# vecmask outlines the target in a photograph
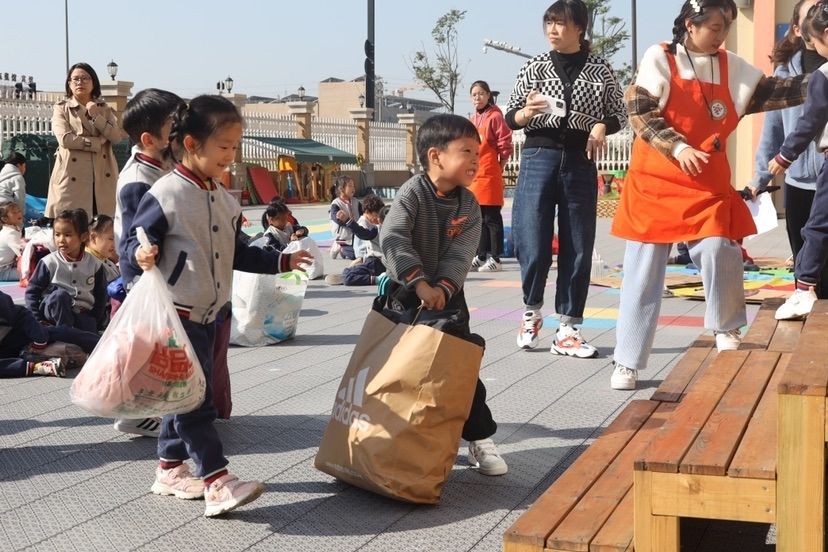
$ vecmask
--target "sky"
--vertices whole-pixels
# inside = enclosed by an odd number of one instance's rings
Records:
[[[90,62],[102,80],[109,79],[105,66],[113,59],[119,66],[118,79],[135,82],[133,93],[148,87],[165,88],[186,97],[215,92],[216,81],[232,76],[236,93],[274,97],[294,93],[302,85],[308,95],[316,95],[318,82],[330,76],[350,80],[363,74],[363,44],[366,37],[367,0],[234,0],[230,2],[206,0],[68,0],[69,62]],[[459,24],[458,50],[462,80],[457,96],[456,114],[467,115],[472,108],[467,94],[469,83],[479,79],[488,81],[492,89],[504,92],[499,103],[504,104],[524,58],[483,47],[484,38],[505,41],[532,55],[549,49],[541,25],[542,15],[552,0],[419,0],[402,3],[396,0],[376,0],[375,25],[376,74],[385,79],[387,90],[415,84],[408,62],[417,50],[433,51],[431,31],[437,19],[451,9],[467,10],[466,18]],[[63,90],[66,66],[63,0],[27,0],[4,6],[6,24],[0,36],[0,71],[34,76],[40,90]],[[638,58],[652,44],[670,38],[673,20],[683,3],[679,0],[638,0]],[[632,0],[610,0],[611,12],[629,22]],[[437,100],[430,92],[410,91],[408,96]],[[627,48],[613,61],[620,65],[632,57]]]

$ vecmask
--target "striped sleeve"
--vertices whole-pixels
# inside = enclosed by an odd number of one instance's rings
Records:
[[[423,269],[423,263],[413,244],[413,231],[419,205],[413,186],[403,185],[396,197],[393,205],[381,226],[380,235],[380,245],[384,255],[387,271],[393,280],[409,287],[415,285],[417,281],[426,279]]]
[[[460,215],[450,220],[447,229],[449,244],[446,252],[439,260],[435,283],[446,291],[448,299],[458,292],[463,286],[469,271],[469,267],[478,247],[482,228],[480,207],[472,194],[462,189],[459,201],[463,202]]]

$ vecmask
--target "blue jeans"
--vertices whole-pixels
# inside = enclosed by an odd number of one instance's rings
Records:
[[[206,381],[206,391],[203,403],[195,410],[187,413],[163,416],[157,448],[159,458],[166,460],[185,460],[192,457],[196,470],[195,475],[202,478],[227,467],[228,461],[223,454],[223,446],[214,425],[217,414],[212,398],[213,389],[212,380],[214,346],[216,327],[215,323],[204,325],[182,319],[181,322],[202,367]]]
[[[512,225],[516,256],[520,264],[524,304],[527,309],[538,309],[543,305],[544,291],[552,258],[552,245],[556,207],[558,212],[558,233],[559,247],[555,309],[562,323],[577,324],[582,322],[589,285],[596,226],[597,194],[597,172],[595,164],[587,158],[584,151],[540,148],[523,149],[513,208]]]

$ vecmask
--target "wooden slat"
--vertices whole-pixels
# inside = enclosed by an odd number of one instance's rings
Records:
[[[649,472],[651,476],[651,495],[652,513],[656,516],[660,515],[709,519],[774,523],[776,519],[776,487],[774,481],[690,474]]]
[[[649,445],[652,438],[676,407],[676,403],[664,403],[659,406],[622,451],[552,533],[547,540],[546,547],[552,550],[563,550],[581,552],[588,552],[590,543],[605,522],[610,518],[633,483],[633,462]],[[631,529],[633,521],[633,511],[619,513],[625,517]]]
[[[673,415],[667,420],[650,447],[635,463],[636,469],[664,472],[677,472],[682,459],[709,417],[732,380],[748,356],[749,352],[739,350],[720,353],[679,404]]]
[[[773,336],[767,350],[781,352],[792,352],[796,347],[804,325],[804,321],[789,320],[791,321],[779,321]]]
[[[634,475],[634,548],[636,552],[680,552],[680,535],[679,518],[675,516],[654,515],[652,497],[653,499],[653,488],[652,483],[654,472],[635,470]]]
[[[813,396],[779,395],[777,481],[778,502],[777,531],[777,551],[782,552],[820,552],[824,551],[825,529],[825,425],[826,407],[824,398]]]
[[[791,358],[791,353],[783,353],[779,360],[770,381],[767,385],[759,405],[752,415],[747,429],[742,439],[739,447],[728,469],[728,477],[743,477],[763,479],[772,479],[776,478],[777,454],[777,432],[770,429],[777,427],[777,387]]]
[[[681,462],[680,469],[682,473],[725,476],[731,460],[739,448],[739,444],[754,411],[756,409],[779,359],[779,353],[753,350],[738,373],[734,378]],[[773,434],[774,428],[770,425],[768,432]]]
[[[746,335],[739,346],[739,350],[767,349],[773,337],[776,328],[777,322],[774,317],[776,309],[782,304],[783,300],[779,299],[766,299],[762,304]]]
[[[531,550],[542,550],[549,535],[572,509],[622,450],[656,409],[660,403],[653,401],[634,400],[610,424],[603,433],[538,499],[504,534],[504,552],[523,552]]]
[[[778,388],[779,393],[793,395],[811,395],[825,397],[828,383],[828,301],[820,300],[815,303],[814,308],[806,321],[796,349],[796,355],[792,359]]]
[[[605,523],[593,539],[590,545],[589,552],[622,552],[632,548],[633,534],[634,491],[630,488],[613,514]]]
[[[708,339],[699,339],[688,349],[655,391],[650,399],[666,402],[679,402],[683,397],[688,387],[700,370],[704,369],[716,357],[715,340],[710,336],[704,336]]]

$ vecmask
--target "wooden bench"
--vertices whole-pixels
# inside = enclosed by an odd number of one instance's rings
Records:
[[[633,470],[634,462],[654,446],[665,425],[693,392],[696,384],[707,372],[714,372],[718,355],[713,337],[704,336],[695,341],[654,393],[651,400],[633,400],[608,427],[504,534],[504,552],[547,551],[632,551],[634,532],[634,507]],[[771,323],[776,305],[766,305],[761,309],[743,342],[746,352],[729,352],[747,357],[755,349],[784,346],[783,339],[775,337],[775,321]]]
[[[777,521],[777,428],[778,410],[777,387],[782,382],[802,330],[802,322],[777,322],[772,318],[778,302],[764,304],[739,350],[722,352],[694,378],[685,395],[653,438],[650,446],[634,462],[634,549],[638,552],[679,552],[679,521],[681,517],[773,523]]]
[[[828,396],[828,301],[818,301],[803,328],[795,353],[778,385],[777,496],[777,551],[812,552],[825,550],[825,473],[826,459],[825,444],[828,440],[827,424]]]

